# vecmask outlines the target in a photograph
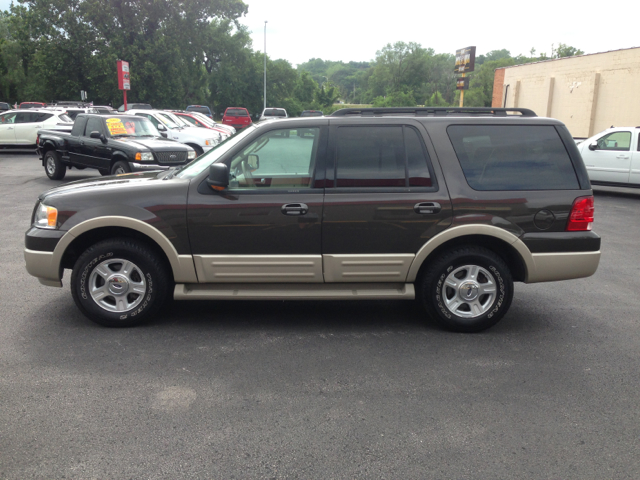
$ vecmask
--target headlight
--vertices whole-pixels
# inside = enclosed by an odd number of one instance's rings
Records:
[[[218,142],[214,139],[207,139],[205,143],[209,146],[215,146]]]
[[[191,160],[196,158],[196,154],[195,150],[191,149],[188,152],[188,159]]]
[[[55,207],[48,206],[41,203],[36,210],[35,215],[34,222],[34,226],[40,228],[53,229],[57,228],[57,218],[58,212]]]
[[[135,160],[142,161],[152,161],[154,160],[153,155],[151,152],[137,152],[135,156]]]

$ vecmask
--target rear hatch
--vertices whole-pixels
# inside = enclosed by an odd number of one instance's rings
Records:
[[[247,126],[252,123],[251,118],[247,110],[243,108],[228,108],[225,112],[222,120],[224,124],[231,125],[236,128],[242,128]]]

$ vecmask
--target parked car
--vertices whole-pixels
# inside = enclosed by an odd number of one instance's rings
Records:
[[[21,109],[42,108],[47,106],[47,104],[46,103],[38,102],[23,102],[19,104],[18,108]]]
[[[13,110],[0,114],[0,146],[7,148],[31,148],[36,146],[37,131],[43,128],[71,131],[70,130],[74,122],[66,115],[66,111],[61,109],[35,109],[23,110]]]
[[[68,168],[96,168],[104,175],[115,175],[124,173],[167,169],[174,166],[182,165],[195,158],[195,150],[176,141],[165,139],[148,119],[132,115],[122,115],[112,116],[97,114],[79,114],[70,133],[43,129],[38,132],[37,150],[48,177],[53,180],[63,180]]]
[[[203,114],[207,116],[208,118],[213,119],[214,117],[214,113],[208,106],[198,105],[190,105],[186,107],[186,111],[189,112],[198,112]]]
[[[598,185],[604,185],[634,187],[640,187],[640,127],[612,127],[581,142],[578,147],[584,161],[591,183]]]
[[[4,102],[0,102],[0,111],[7,111],[12,109],[12,108],[8,103]]]
[[[131,110],[139,110],[144,109],[149,110],[154,108],[149,104],[145,103],[128,103],[127,106],[127,112]],[[124,104],[118,108],[119,113],[120,112],[124,112],[125,110]]]
[[[228,107],[225,111],[221,122],[225,125],[229,125],[233,127],[237,130],[244,128],[252,124],[251,116],[246,108],[240,107]]]
[[[198,112],[185,112],[173,111],[174,115],[187,122],[189,125],[213,130],[220,133],[226,137],[230,136],[232,133],[227,129],[231,129],[234,127],[223,126],[213,121],[213,120]]]
[[[94,105],[93,108],[99,113],[115,114],[117,112],[114,108],[110,106]]]
[[[221,133],[199,128],[192,126],[188,126],[176,117],[173,113],[159,110],[129,110],[128,113],[144,117],[150,120],[161,133],[167,133],[169,139],[176,140],[189,146],[195,150],[198,156],[208,151],[223,140]]]
[[[305,110],[301,112],[300,117],[323,116],[324,115],[322,111],[312,110]]]
[[[24,242],[27,271],[46,285],[62,287],[63,269],[71,269],[70,290],[79,309],[95,322],[112,327],[135,325],[154,316],[171,295],[176,300],[260,300],[419,299],[429,317],[445,328],[463,332],[479,331],[495,325],[508,311],[514,294],[513,282],[535,283],[587,277],[596,271],[600,257],[600,237],[593,232],[593,197],[586,169],[567,128],[556,119],[538,118],[528,109],[432,108],[344,109],[329,116],[256,123],[185,167],[168,172],[122,176],[117,179],[87,180],[49,190],[38,197]]]
[[[265,108],[257,120],[260,121],[267,119],[279,119],[288,118],[287,111],[283,108]]]

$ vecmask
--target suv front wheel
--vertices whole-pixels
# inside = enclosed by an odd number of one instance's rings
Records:
[[[97,323],[109,327],[130,327],[141,323],[156,314],[170,293],[171,279],[166,267],[157,255],[145,244],[131,238],[118,238],[102,241],[88,248],[76,261],[71,278],[71,290],[75,303],[86,316]]]
[[[450,330],[469,333],[482,331],[494,325],[502,318],[509,308],[513,297],[513,280],[508,267],[502,259],[490,250],[480,247],[459,247],[446,252],[435,260],[426,270],[418,286],[418,291],[427,312],[439,325]]]

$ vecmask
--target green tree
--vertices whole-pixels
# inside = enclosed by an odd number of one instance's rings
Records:
[[[579,55],[583,55],[585,52],[574,47],[567,45],[563,43],[559,43],[557,49],[553,50],[553,45],[552,48],[552,58],[560,58],[574,56]]]

